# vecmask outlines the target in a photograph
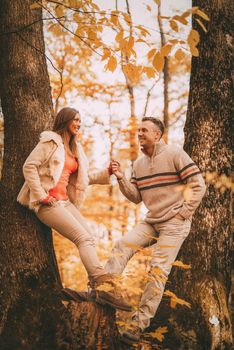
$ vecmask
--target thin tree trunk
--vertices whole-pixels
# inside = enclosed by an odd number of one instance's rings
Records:
[[[166,143],[168,141],[169,117],[168,107],[169,107],[168,87],[169,85],[169,68],[168,59],[166,56],[163,71],[163,87],[164,103],[163,116],[163,120],[165,128],[164,139]],[[160,31],[161,41],[161,47],[165,46],[166,41],[165,36],[163,30],[163,26],[161,18],[161,5],[159,5],[158,8],[158,22]]]

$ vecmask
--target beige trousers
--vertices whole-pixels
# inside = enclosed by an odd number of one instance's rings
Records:
[[[113,250],[113,255],[106,263],[105,268],[108,272],[116,274],[121,274],[126,266],[129,259],[134,255],[137,250],[137,247],[143,247],[152,246],[152,251],[151,269],[150,271],[148,280],[141,298],[138,311],[133,316],[133,318],[139,327],[143,330],[150,325],[150,320],[155,314],[162,298],[167,278],[172,268],[172,264],[175,260],[178,253],[185,239],[188,235],[190,230],[191,222],[190,220],[181,220],[175,217],[165,222],[153,225],[149,224],[144,221],[140,222],[133,230],[125,235],[121,240],[117,241]]]
[[[89,228],[84,218],[81,214],[79,210],[69,201],[58,201],[52,206],[47,206],[45,205],[41,206],[37,214],[39,220],[48,226],[54,229],[59,233],[74,243],[77,247],[79,251],[80,257],[88,274],[89,280],[94,281],[100,276],[106,275],[106,272],[103,267],[102,267],[96,252],[94,240]]]

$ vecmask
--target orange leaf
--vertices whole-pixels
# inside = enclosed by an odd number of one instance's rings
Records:
[[[190,50],[192,55],[196,57],[200,56],[199,55],[199,52],[197,48],[194,46],[190,46]]]
[[[161,49],[161,53],[163,57],[169,56],[167,55],[171,52],[172,46],[173,45],[168,44],[164,45]]]
[[[117,66],[117,61],[115,57],[113,56],[111,56],[106,66],[106,69],[111,71],[114,72]]]
[[[189,45],[191,46],[195,46],[199,43],[200,39],[200,35],[199,34],[196,30],[192,29],[189,34],[188,37],[188,39],[187,40]]]
[[[126,22],[130,27],[131,24],[131,18],[129,14],[127,13],[123,13],[123,16]]]
[[[204,31],[205,32],[207,33],[207,29],[206,28],[200,19],[195,18],[195,19]]]
[[[183,16],[179,16],[177,15],[172,17],[174,18],[172,19],[176,20],[181,23],[185,25],[189,24],[188,23],[188,22]]]
[[[173,20],[170,20],[169,23],[172,30],[178,32],[179,30],[178,24]]]
[[[184,59],[185,55],[184,51],[182,49],[178,49],[175,54],[175,58],[180,61]]]
[[[156,51],[156,49],[152,49],[148,52],[147,56],[149,60],[155,55]]]
[[[116,35],[115,39],[118,43],[119,42],[123,39],[124,31],[122,30],[121,29],[117,35]]]
[[[155,77],[155,73],[156,73],[155,69],[151,67],[144,67],[144,71],[147,75],[148,78],[151,79],[149,78],[153,78]]]
[[[173,263],[172,264],[173,266],[177,266],[185,269],[191,269],[191,265],[184,264],[184,263],[178,260],[177,260]]]
[[[105,48],[104,48],[103,52],[102,61],[110,57],[111,53],[111,51],[109,49]]]
[[[195,12],[195,13],[207,21],[210,21],[210,19],[204,12],[199,9],[198,8]]]
[[[165,61],[163,56],[162,56],[160,52],[157,52],[154,57],[153,61],[153,65],[155,69],[159,72],[163,70],[164,65]]]

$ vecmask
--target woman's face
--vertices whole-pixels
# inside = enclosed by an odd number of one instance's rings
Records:
[[[70,134],[75,136],[79,134],[80,124],[81,126],[81,121],[79,113],[77,113],[73,119],[72,119],[68,125],[68,130]]]

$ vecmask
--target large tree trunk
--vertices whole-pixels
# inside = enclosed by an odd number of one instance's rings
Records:
[[[191,265],[191,270],[185,272],[175,269],[167,287],[171,290],[174,286],[175,293],[191,303],[192,308],[179,307],[175,310],[168,309],[163,303],[154,320],[164,325],[165,315],[170,319],[173,330],[166,338],[167,346],[177,349],[196,349],[203,350],[230,349],[232,342],[232,333],[230,317],[228,310],[230,299],[231,275],[231,236],[230,232],[231,220],[231,191],[227,188],[222,192],[213,184],[208,183],[207,193],[194,217],[191,232],[183,246],[179,259]],[[185,129],[185,149],[191,156],[203,172],[213,172],[230,176],[231,170],[231,114],[233,110],[231,91],[232,60],[231,56],[233,51],[232,22],[230,15],[233,11],[233,1],[210,0],[206,1],[193,0],[193,6],[198,6],[210,17],[209,30],[207,34],[201,31],[194,20],[194,28],[200,31],[199,57],[193,57],[187,118]]]
[[[41,9],[31,10],[30,6],[34,1],[24,0],[12,1],[0,0],[0,9],[1,52],[0,59],[0,95],[4,119],[4,161],[0,186],[1,193],[0,204],[1,251],[0,260],[0,349],[34,349],[38,350],[68,348],[62,339],[68,336],[63,319],[65,309],[59,297],[60,282],[53,250],[51,231],[40,225],[34,214],[16,203],[16,197],[23,183],[22,168],[23,163],[27,156],[38,141],[39,133],[51,124],[51,95],[49,81],[44,53],[44,46],[41,15]]]

